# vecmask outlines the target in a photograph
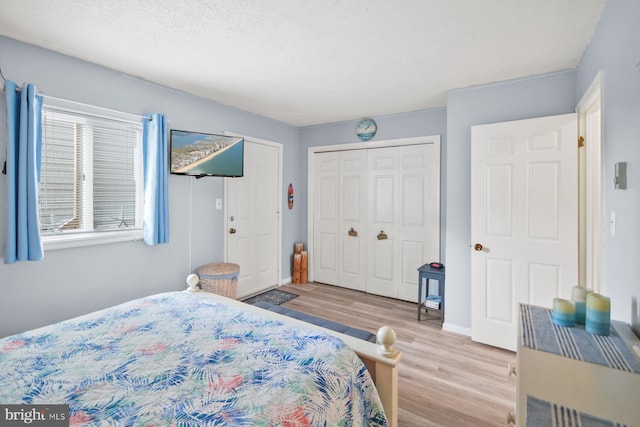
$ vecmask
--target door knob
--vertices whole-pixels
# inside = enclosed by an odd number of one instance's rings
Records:
[[[474,249],[477,251],[482,251],[483,249],[483,245],[479,243],[477,243],[474,245]]]
[[[230,228],[229,232],[230,234],[234,234],[236,233],[236,229],[234,228]]]
[[[388,235],[382,230],[381,231],[377,236],[377,239],[380,240],[384,240],[388,239]]]

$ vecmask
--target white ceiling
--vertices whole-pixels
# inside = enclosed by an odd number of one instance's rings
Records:
[[[150,0],[1,0],[0,5],[0,34],[95,63],[163,85],[298,126],[320,124],[445,106],[447,91],[455,89],[574,68],[578,65],[596,26],[606,0]]]

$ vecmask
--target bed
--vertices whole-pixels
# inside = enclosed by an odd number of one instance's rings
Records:
[[[369,352],[374,344],[352,342],[356,352],[338,336],[245,304],[209,293],[170,292],[139,299],[70,320],[9,337],[0,340],[0,404],[44,404],[65,403],[70,405],[70,425],[103,425],[250,426],[314,426],[327,425],[380,426],[395,425],[397,402],[387,402],[389,391],[397,397],[396,386],[388,381],[397,380],[394,359],[389,362],[361,354]],[[385,415],[384,404],[394,406],[389,420]],[[377,376],[379,393],[373,380]]]

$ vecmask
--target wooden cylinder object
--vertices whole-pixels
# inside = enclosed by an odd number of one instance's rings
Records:
[[[295,243],[294,246],[294,253],[297,254],[298,254],[302,252],[304,248],[304,244],[302,243]]]
[[[307,269],[302,269],[301,271],[300,278],[300,282],[301,284],[305,284],[308,283],[308,278]]]
[[[302,271],[301,263],[302,257],[300,253],[295,253],[293,256],[293,270],[292,283],[297,284],[299,284],[301,279],[301,269]]]
[[[308,268],[308,255],[307,251],[302,251],[300,255],[301,255],[301,267],[304,271],[305,270]]]

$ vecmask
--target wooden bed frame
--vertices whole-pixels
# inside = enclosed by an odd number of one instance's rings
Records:
[[[214,300],[247,311],[256,313],[288,324],[321,331],[339,338],[353,350],[365,364],[375,384],[387,417],[391,427],[398,427],[398,386],[397,365],[401,357],[401,353],[396,351],[391,357],[382,356],[379,352],[379,346],[373,343],[324,328],[319,326],[270,311],[213,293],[200,291],[193,294],[203,298]]]

